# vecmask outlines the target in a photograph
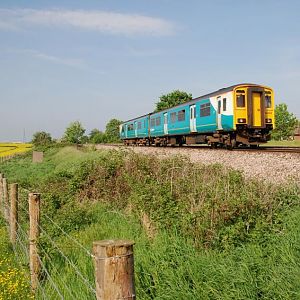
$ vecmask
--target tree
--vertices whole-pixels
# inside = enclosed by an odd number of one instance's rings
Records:
[[[90,132],[89,137],[89,141],[92,143],[96,144],[101,143],[105,143],[107,142],[107,138],[106,134],[101,131],[97,129],[94,129]]]
[[[107,137],[107,141],[110,142],[116,142],[120,141],[119,131],[119,127],[122,123],[123,122],[117,119],[112,119],[107,123],[105,133]]]
[[[293,113],[288,112],[288,108],[286,104],[282,103],[275,106],[275,128],[272,132],[272,138],[276,140],[281,140],[289,138],[293,133],[297,125],[297,119],[294,115]]]
[[[84,136],[85,130],[82,125],[79,121],[75,121],[75,122],[70,123],[68,127],[66,129],[64,135],[63,140],[70,143],[74,143],[78,144],[83,142],[83,138]]]
[[[156,104],[156,108],[155,111],[157,112],[186,102],[190,100],[192,100],[192,94],[189,94],[183,91],[177,90],[175,90],[165,95],[160,96],[159,100]]]
[[[51,143],[52,141],[51,134],[44,131],[41,131],[39,132],[34,133],[32,141],[32,144],[36,145],[34,146],[43,145],[47,145]]]

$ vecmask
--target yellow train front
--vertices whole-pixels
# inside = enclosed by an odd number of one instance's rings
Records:
[[[242,144],[255,145],[266,142],[271,138],[270,132],[274,127],[275,122],[274,109],[274,91],[269,87],[251,84],[241,84],[243,85],[238,85],[233,88],[234,110],[234,117],[235,141],[236,145]]]

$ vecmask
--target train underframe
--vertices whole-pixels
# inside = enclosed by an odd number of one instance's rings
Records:
[[[124,144],[130,146],[130,145],[143,146],[180,146],[184,145],[207,144],[213,148],[223,148],[232,149],[238,147],[257,147],[261,144],[265,143],[270,140],[271,137],[270,132],[272,128],[271,127],[261,128],[249,128],[241,126],[234,131],[218,131],[214,133],[201,134],[197,133],[193,134],[185,135],[167,136],[124,139]]]

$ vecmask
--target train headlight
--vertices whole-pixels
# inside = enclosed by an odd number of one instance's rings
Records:
[[[266,123],[272,123],[272,119],[266,119]]]
[[[244,118],[239,118],[238,121],[238,123],[246,123],[246,119]]]

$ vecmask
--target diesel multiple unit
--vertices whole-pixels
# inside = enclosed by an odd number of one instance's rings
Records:
[[[213,147],[224,146],[231,148],[241,145],[246,145],[255,146],[261,143],[267,142],[270,138],[270,132],[274,127],[274,95],[273,91],[270,87],[254,84],[243,83],[227,87],[184,103],[162,111],[150,113],[124,122],[120,127],[120,136],[125,145],[153,145],[160,146],[207,143]]]

